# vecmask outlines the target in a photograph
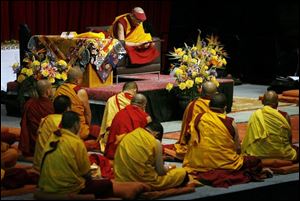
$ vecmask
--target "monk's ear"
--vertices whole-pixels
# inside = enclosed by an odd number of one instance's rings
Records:
[[[265,98],[263,97],[261,101],[264,106],[265,104]]]
[[[197,88],[198,93],[201,94],[202,92],[202,86],[201,86]]]

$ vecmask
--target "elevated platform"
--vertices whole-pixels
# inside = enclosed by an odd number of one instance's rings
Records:
[[[147,74],[140,74],[142,75],[125,76],[121,79],[131,80],[135,80],[137,83],[140,92],[146,96],[148,100],[148,104],[146,109],[149,114],[155,119],[161,122],[171,121],[176,120],[181,120],[183,113],[183,109],[179,109],[178,98],[174,93],[169,93],[165,88],[168,82],[175,83],[175,79],[167,75]],[[97,124],[101,124],[102,116],[104,110],[105,104],[108,98],[120,92],[122,89],[124,82],[119,82],[121,83],[95,88],[89,88],[85,87],[88,93],[92,112],[92,123]],[[6,107],[8,116],[20,116],[20,110],[17,99],[18,84],[15,82],[10,82],[7,84]],[[225,94],[227,98],[227,113],[231,112],[232,103],[233,97],[233,89],[234,83],[232,79],[218,79],[220,84],[219,91]]]

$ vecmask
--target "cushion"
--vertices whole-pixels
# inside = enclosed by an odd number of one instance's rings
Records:
[[[295,163],[297,164],[293,164],[288,166],[279,167],[277,168],[273,167],[275,168],[269,168],[274,172],[272,173],[279,174],[288,174],[292,173],[299,172],[299,163]]]
[[[277,168],[285,166],[289,166],[293,164],[293,162],[289,160],[273,159],[262,159],[263,168],[264,167],[272,167]]]
[[[37,185],[26,185],[20,188],[12,189],[1,189],[1,199],[2,197],[15,196],[22,195],[30,193],[32,193],[37,190]]]
[[[141,199],[152,200],[167,197],[172,196],[189,193],[194,192],[195,192],[195,188],[193,187],[183,186],[185,187],[172,188],[164,190],[158,191],[145,192],[141,194],[139,198]]]
[[[282,95],[287,96],[295,97],[299,97],[299,90],[286,90],[288,91],[284,91],[283,90]]]
[[[95,198],[94,194],[78,194],[72,193],[68,194],[64,194],[50,193],[42,192],[38,190],[34,192],[34,198],[38,200],[95,200]]]
[[[285,96],[281,94],[278,95],[278,100],[281,102],[294,103],[299,104],[299,97],[287,96]]]

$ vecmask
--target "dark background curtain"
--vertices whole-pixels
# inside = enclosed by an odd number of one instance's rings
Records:
[[[77,0],[69,1],[57,0],[45,1],[23,0],[13,1],[3,0],[1,4],[1,42],[13,39],[19,40],[19,24],[26,23],[30,29],[32,35],[41,34],[60,34],[64,31],[75,31],[79,33],[86,32],[88,26],[101,26],[110,25],[116,16],[130,11],[134,6],[141,6],[145,11],[149,21],[152,25],[154,33],[163,39],[162,48],[162,72],[168,73],[170,63],[165,55],[175,47],[181,47],[185,41],[189,45],[196,42],[198,27],[204,35],[213,33],[219,36],[230,56],[228,60],[227,71],[237,77],[241,78],[243,82],[268,84],[277,75],[285,76],[295,74],[299,57],[299,32],[299,1],[282,1],[266,2],[250,0],[242,1],[198,1],[176,1],[172,0],[150,1],[93,1],[89,0],[83,1]]]

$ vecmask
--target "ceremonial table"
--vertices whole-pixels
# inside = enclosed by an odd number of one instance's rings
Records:
[[[98,87],[105,86],[113,84],[113,68],[115,68],[120,59],[122,59],[126,52],[123,46],[118,40],[110,38],[105,39],[95,38],[77,38],[75,37],[71,38],[63,37],[56,35],[35,35],[29,40],[28,47],[31,52],[37,55],[44,52],[43,56],[46,56],[55,60],[65,60],[69,65],[74,66],[79,66],[84,72],[83,87]]]

